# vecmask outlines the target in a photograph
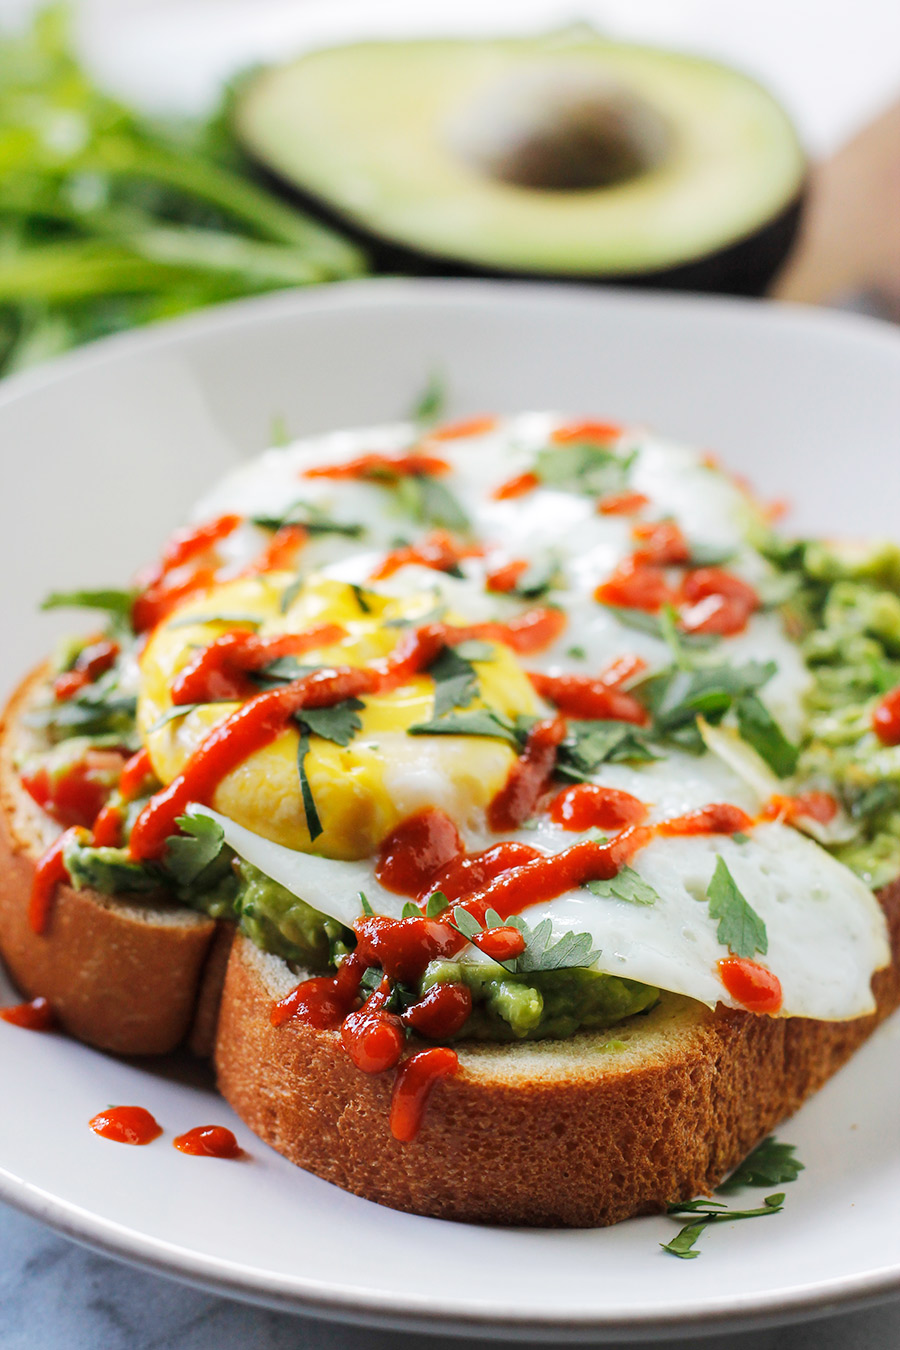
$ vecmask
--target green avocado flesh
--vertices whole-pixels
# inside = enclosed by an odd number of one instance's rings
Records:
[[[659,990],[625,979],[583,968],[569,968],[527,975],[511,975],[493,962],[480,963],[435,961],[428,966],[422,981],[422,993],[436,983],[464,982],[472,992],[474,1010],[460,1032],[461,1038],[497,1041],[567,1037],[580,1030],[594,1030],[609,1027],[628,1017],[649,1009],[659,998]]]
[[[251,155],[282,180],[370,236],[429,256],[489,270],[566,276],[623,276],[663,270],[713,254],[764,229],[799,197],[805,161],[791,122],[776,101],[749,77],[715,63],[678,53],[627,46],[580,33],[549,38],[484,41],[432,40],[372,43],[321,50],[252,78],[236,101],[235,130]]]

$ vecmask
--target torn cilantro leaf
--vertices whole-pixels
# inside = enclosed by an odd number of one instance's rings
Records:
[[[796,1146],[780,1142],[773,1136],[768,1136],[717,1189],[718,1193],[728,1194],[748,1186],[765,1186],[794,1181],[805,1166],[795,1158]]]
[[[681,1259],[693,1259],[701,1254],[695,1250],[695,1244],[706,1228],[721,1222],[728,1222],[768,1216],[781,1212],[785,1197],[783,1193],[767,1196],[760,1208],[745,1210],[730,1210],[716,1202],[699,1199],[670,1205],[667,1210],[668,1215],[675,1217],[687,1214],[694,1216],[669,1243],[660,1243],[662,1249]]]
[[[596,895],[605,898],[614,898],[640,905],[653,905],[660,898],[655,889],[642,879],[634,869],[627,865],[622,867],[616,876],[607,880],[595,880],[587,883],[587,889]]]
[[[775,662],[750,661],[736,666],[723,665],[685,670],[674,666],[649,677],[630,690],[652,714],[654,734],[670,740],[695,753],[702,753],[705,746],[695,721],[700,714],[713,724],[718,724],[737,699],[755,692],[775,674],[777,668]]]
[[[519,578],[508,593],[523,599],[533,600],[545,596],[550,590],[560,587],[563,583],[560,556],[556,553],[551,551],[533,561]]]
[[[731,951],[733,955],[744,958],[752,958],[757,951],[765,956],[767,949],[767,934],[765,924],[741,893],[723,857],[718,855],[714,872],[707,889],[707,898],[711,917],[718,920],[717,939]]]
[[[796,771],[799,755],[799,747],[789,741],[773,716],[755,693],[741,695],[736,702],[735,707],[740,735],[761,757],[779,778],[789,777]]]
[[[287,656],[277,659],[259,670],[250,672],[250,676],[255,684],[265,687],[271,687],[293,682],[319,669],[318,665],[303,664],[294,656]]]
[[[532,930],[526,924],[523,930],[526,941],[525,951],[514,962],[515,973],[529,973],[567,968],[591,966],[600,955],[599,949],[593,949],[591,935],[587,933],[576,934],[568,931],[555,943],[551,945],[552,925],[550,919],[544,919]]]
[[[372,607],[369,602],[365,589],[360,585],[356,583],[350,583],[350,587],[354,595],[358,607],[361,613],[369,615],[372,611]]]
[[[422,474],[405,476],[390,484],[404,510],[415,520],[425,525],[440,527],[459,533],[467,533],[471,526],[469,518],[455,496],[445,484],[432,475]]]
[[[441,373],[435,370],[431,372],[423,389],[411,408],[411,420],[421,427],[432,426],[443,414],[447,400],[446,383]]]
[[[209,702],[202,703],[174,704],[157,718],[147,729],[148,735],[157,731],[170,722],[180,717],[185,716],[201,707],[214,707],[228,701],[220,700],[213,700]]]
[[[135,596],[135,592],[116,589],[99,589],[97,590],[77,590],[69,592],[53,592],[44,599],[39,607],[43,610],[74,607],[100,610],[109,613],[118,619],[129,620]]]
[[[440,718],[458,708],[467,707],[479,693],[476,673],[470,661],[460,654],[459,650],[446,645],[428,669],[428,673],[435,682],[433,718]]]
[[[607,606],[608,611],[612,613],[623,626],[658,638],[671,644],[671,625],[665,617],[665,610],[658,614],[638,609],[616,606]],[[704,649],[717,645],[721,640],[717,635],[677,632],[678,644],[683,648]]]
[[[587,494],[592,496],[605,495],[622,490],[634,454],[624,457],[594,444],[586,443],[572,443],[564,445],[549,447],[538,452],[533,470],[543,485],[556,490]]]
[[[413,901],[406,901],[402,907],[401,918],[416,918],[421,916],[421,912],[418,906]]]
[[[357,713],[366,706],[361,700],[352,697],[330,706],[316,709],[306,708],[296,715],[295,719],[307,732],[321,737],[343,747],[347,746],[363,725]]]
[[[302,730],[298,743],[297,759],[302,801],[304,809],[307,829],[312,842],[324,831],[317,810],[311,787],[306,773],[305,762],[310,747],[308,734]]]
[[[360,523],[335,521],[317,504],[300,499],[292,503],[281,517],[261,515],[252,517],[252,523],[260,528],[273,531],[292,525],[300,525],[311,535],[335,534],[356,539],[365,533],[364,527]]]
[[[191,886],[210,865],[218,859],[225,846],[224,832],[221,825],[208,815],[180,815],[175,822],[182,834],[167,837],[165,847],[164,864],[179,886]]]
[[[194,613],[169,620],[164,626],[168,629],[175,629],[192,626],[197,624],[222,623],[238,626],[244,626],[254,629],[260,627],[262,620],[259,616],[238,612],[220,612],[216,613]]]
[[[513,724],[497,712],[487,709],[475,709],[467,711],[453,711],[439,718],[408,727],[408,735],[463,735],[500,738],[506,741],[516,749],[520,749],[520,739]]]
[[[427,901],[425,913],[427,918],[435,917],[443,913],[449,907],[449,902],[445,894],[440,891],[434,891]]]
[[[642,730],[633,724],[609,720],[569,721],[566,735],[558,750],[557,771],[561,777],[586,782],[604,762],[639,761],[649,762],[657,758],[649,746]]]

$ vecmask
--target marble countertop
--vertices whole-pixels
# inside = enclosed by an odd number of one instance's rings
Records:
[[[239,1350],[264,1346],[268,1350],[424,1350],[465,1350],[473,1341],[365,1330],[253,1307],[185,1287],[173,1281],[125,1265],[85,1249],[10,1208],[0,1205],[0,1349],[8,1350],[130,1350]],[[669,1350],[760,1350],[894,1350],[900,1342],[900,1299],[870,1309],[795,1326],[711,1338],[645,1343],[646,1350],[663,1345]]]

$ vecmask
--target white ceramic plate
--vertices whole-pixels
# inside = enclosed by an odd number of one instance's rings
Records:
[[[34,614],[35,603],[51,586],[119,584],[148,557],[214,473],[265,445],[273,416],[282,415],[293,434],[391,419],[404,413],[434,368],[447,378],[453,415],[540,406],[649,424],[720,452],[767,494],[794,498],[799,526],[862,534],[896,530],[900,489],[900,337],[872,322],[745,303],[508,285],[386,281],[247,302],[154,330],[111,340],[5,384],[0,392],[0,568],[4,588],[0,686],[9,686],[67,620]],[[0,1195],[82,1241],[180,1278],[256,1301],[364,1323],[561,1339],[624,1339],[798,1317],[900,1289],[900,1130],[900,1025],[895,1018],[782,1132],[807,1164],[781,1216],[707,1232],[700,1260],[679,1263],[658,1249],[676,1231],[672,1220],[648,1218],[601,1231],[491,1230],[401,1215],[350,1196],[289,1166],[241,1127],[196,1069],[183,1062],[137,1063],[102,1056],[55,1035],[37,1036],[0,1023]],[[166,1138],[143,1150],[114,1146],[87,1130],[88,1117],[111,1102],[144,1104],[166,1128]],[[184,1157],[170,1147],[172,1133],[209,1121],[232,1125],[251,1157],[240,1164]]]

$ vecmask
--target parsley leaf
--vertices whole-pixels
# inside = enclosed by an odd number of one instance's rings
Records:
[[[313,841],[324,831],[317,810],[311,787],[306,773],[305,762],[309,749],[309,736],[302,730],[298,743],[297,759],[302,801],[310,840]]]
[[[594,880],[587,883],[587,889],[596,895],[605,898],[614,898],[640,905],[652,905],[660,898],[655,889],[642,879],[634,869],[627,865],[622,867],[616,876],[608,880]]]
[[[621,490],[634,455],[624,457],[594,444],[573,443],[560,446],[549,447],[538,452],[533,470],[543,485],[557,490],[593,495],[605,495]]]
[[[478,693],[478,680],[472,664],[455,648],[446,646],[427,670],[435,682],[433,718],[440,718],[458,708],[467,707]]]
[[[194,884],[207,867],[218,859],[225,845],[224,832],[220,824],[207,815],[181,815],[175,823],[183,833],[167,837],[165,848],[164,864],[180,886],[189,886]]]
[[[737,957],[752,958],[757,951],[764,955],[767,951],[767,934],[765,924],[742,895],[723,857],[718,855],[714,872],[707,889],[707,898],[711,917],[718,919],[717,939]]]
[[[361,700],[352,697],[330,706],[316,709],[304,708],[295,718],[306,732],[317,735],[343,747],[347,746],[362,725],[361,720],[357,714],[365,705]]]
[[[800,748],[788,740],[781,728],[761,700],[752,692],[738,698],[735,707],[740,735],[761,757],[779,778],[789,777],[796,771]]]
[[[407,730],[410,735],[463,735],[487,737],[495,737],[505,740],[518,750],[521,743],[514,725],[500,714],[489,709],[474,709],[467,711],[452,711],[439,718],[410,726]]]
[[[794,1181],[805,1166],[795,1158],[796,1146],[779,1142],[774,1136],[768,1136],[717,1189],[719,1193],[728,1194],[747,1186],[765,1186]]]

